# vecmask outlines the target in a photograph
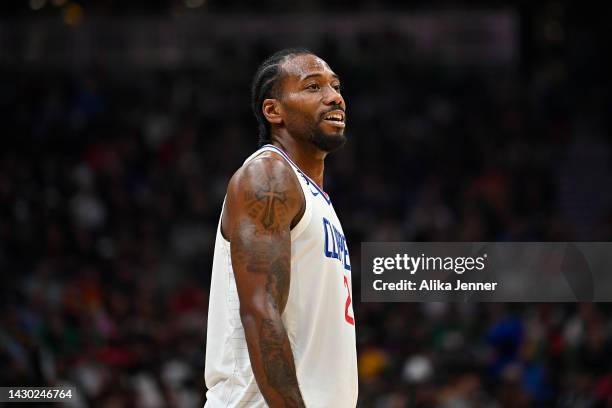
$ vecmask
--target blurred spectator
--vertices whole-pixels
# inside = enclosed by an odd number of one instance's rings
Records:
[[[249,109],[248,87],[253,70],[275,45],[254,39],[240,53],[231,41],[209,45],[229,51],[216,56],[212,77],[191,67],[147,71],[102,69],[74,72],[67,68],[43,71],[2,68],[0,108],[5,126],[0,143],[0,268],[2,272],[0,332],[1,385],[47,386],[74,383],[81,395],[75,406],[197,407],[204,401],[204,344],[213,238],[228,178],[256,146],[256,128]],[[567,42],[567,60],[540,43],[539,31],[524,38],[524,67],[477,74],[438,67],[417,70],[401,57],[404,44],[391,33],[375,33],[355,40],[356,47],[329,55],[341,76],[347,101],[350,140],[345,150],[329,158],[326,188],[341,212],[352,253],[357,294],[360,241],[534,241],[584,239],[609,240],[612,236],[612,202],[597,203],[592,196],[577,202],[586,180],[603,177],[610,146],[608,70],[584,66],[584,53],[597,53],[599,42]],[[524,304],[520,305],[370,304],[356,302],[360,379],[360,407],[470,407],[535,406],[598,407],[612,404],[612,330],[609,304]],[[87,12],[126,14],[145,9],[163,14],[174,10],[176,1],[133,2],[96,2]],[[210,2],[211,11],[268,12],[282,3],[277,2]],[[546,23],[549,11],[525,13],[524,6],[502,1],[519,9],[527,31]],[[563,27],[575,37],[595,38],[595,30],[569,18]],[[360,10],[402,6],[396,1],[359,1],[353,6]],[[324,45],[331,50],[342,50],[341,38],[328,38]],[[4,4],[0,9],[10,15],[26,13],[21,8]],[[576,228],[590,209],[598,218]],[[327,8],[321,2],[302,2],[302,7]],[[586,135],[597,143],[576,143]]]

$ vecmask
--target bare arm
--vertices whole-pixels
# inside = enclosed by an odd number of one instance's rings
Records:
[[[245,333],[252,368],[260,390],[270,407],[303,407],[304,403],[298,385],[294,360],[288,337],[281,319],[281,315],[287,302],[290,284],[290,260],[291,252],[290,229],[292,221],[300,214],[303,204],[303,196],[296,178],[286,163],[272,157],[262,157],[253,160],[233,177],[229,185],[226,208],[229,221],[226,225],[231,245],[231,257],[240,303],[240,314]]]

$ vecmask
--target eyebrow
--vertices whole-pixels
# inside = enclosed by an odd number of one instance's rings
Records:
[[[324,76],[320,73],[313,73],[315,74],[310,74],[305,76],[300,79],[302,81],[304,81],[310,78],[315,77],[317,77]],[[339,76],[337,74],[333,73],[332,75],[336,80],[340,80]]]

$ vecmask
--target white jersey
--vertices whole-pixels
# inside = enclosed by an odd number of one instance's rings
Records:
[[[287,155],[275,146],[266,145],[249,157],[245,164],[264,151],[276,152],[288,162],[298,177],[305,199],[305,211],[300,221],[291,231],[291,279],[287,304],[281,317],[292,348],[299,386],[307,408],[339,408],[356,406],[358,383],[355,333],[351,285],[351,266],[344,234],[329,197],[293,163]],[[257,385],[251,366],[244,333],[239,314],[239,301],[232,268],[229,242],[222,237],[219,221],[216,237],[209,304],[205,376],[208,389],[206,407],[267,407]]]

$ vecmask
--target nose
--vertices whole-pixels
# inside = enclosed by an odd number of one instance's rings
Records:
[[[326,87],[327,91],[324,97],[324,103],[327,105],[340,105],[344,108],[344,100],[342,96],[339,91],[330,86]]]

